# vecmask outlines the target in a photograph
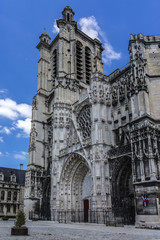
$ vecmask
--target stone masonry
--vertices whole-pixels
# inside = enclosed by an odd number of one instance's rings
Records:
[[[38,72],[38,83],[37,94],[33,97],[32,112],[32,124],[30,136],[29,157],[25,185],[25,211],[28,217],[31,213],[38,216],[53,220],[77,221],[77,215],[86,222],[95,222],[95,213],[101,223],[108,215],[114,222],[123,221],[127,224],[145,225],[160,222],[160,89],[160,35],[150,36],[144,36],[143,34],[131,35],[128,48],[130,56],[130,64],[122,70],[118,69],[106,77],[103,72],[102,53],[104,49],[100,41],[91,38],[78,29],[77,24],[74,20],[74,13],[71,7],[67,6],[62,13],[63,18],[56,21],[60,32],[51,43],[51,37],[45,32],[42,33],[37,47],[39,51]]]

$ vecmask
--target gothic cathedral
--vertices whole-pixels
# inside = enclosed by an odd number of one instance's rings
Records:
[[[28,168],[26,172],[25,189],[25,211],[28,218],[32,214],[41,218],[67,222],[74,221],[94,222],[110,224],[120,221],[129,224],[144,225],[148,226],[152,223],[160,222],[160,35],[151,36],[131,35],[129,45],[130,63],[122,70],[117,69],[108,76],[104,75],[103,70],[102,56],[103,48],[99,40],[91,38],[78,29],[77,24],[74,20],[74,13],[71,7],[67,6],[62,12],[63,18],[56,21],[60,32],[51,43],[51,37],[45,32],[42,33],[37,47],[39,51],[38,72],[38,83],[37,94],[33,97],[32,112],[32,122],[30,138]]]

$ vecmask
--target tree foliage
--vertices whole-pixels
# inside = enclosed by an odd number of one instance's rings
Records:
[[[25,225],[26,220],[24,212],[21,210],[17,213],[15,224],[15,227],[20,227],[24,225]]]

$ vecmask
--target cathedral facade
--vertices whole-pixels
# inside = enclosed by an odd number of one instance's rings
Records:
[[[25,211],[28,217],[31,212],[56,221],[77,221],[77,217],[86,222],[110,222],[123,221],[127,224],[135,223],[139,226],[160,222],[160,96],[160,36],[131,35],[129,45],[130,63],[122,70],[118,69],[106,77],[103,72],[102,53],[104,49],[100,41],[91,38],[78,29],[77,24],[74,20],[74,12],[68,5],[62,12],[63,18],[56,21],[60,32],[52,42],[50,37],[45,31],[41,34],[39,43],[37,47],[39,51],[38,72],[38,85],[37,94],[33,97],[32,112],[32,121],[29,150],[29,159],[25,183]]]

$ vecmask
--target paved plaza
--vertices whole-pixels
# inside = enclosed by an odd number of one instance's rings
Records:
[[[11,228],[15,221],[0,221],[0,240],[17,240],[21,239],[26,240],[160,240],[160,230],[137,229],[133,226],[117,227],[106,227],[105,225],[89,224],[61,224],[50,221],[28,221],[26,225],[29,227],[29,236],[25,237],[21,236],[10,236]]]

